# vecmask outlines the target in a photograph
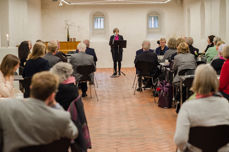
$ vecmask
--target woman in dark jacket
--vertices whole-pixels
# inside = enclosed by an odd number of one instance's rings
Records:
[[[30,41],[25,41],[21,42],[21,43],[18,48],[18,55],[20,62],[19,74],[21,75],[23,71],[23,69],[25,66],[25,64],[31,49],[32,48],[31,43]]]
[[[208,44],[205,50],[206,53],[208,49],[209,48],[214,46],[213,40],[214,41],[215,36],[214,35],[210,35],[209,37],[208,35]]]
[[[59,77],[60,82],[57,94],[56,95],[56,101],[66,110],[68,110],[69,106],[73,100],[77,98],[79,95],[78,91],[78,87],[76,85],[75,77],[72,76],[73,71],[72,66],[71,64],[62,62],[59,62],[51,68],[50,72],[54,73],[55,74]]]
[[[113,30],[114,36],[113,34],[110,38],[109,44],[111,48],[111,51],[113,60],[114,68],[114,72],[112,76],[116,76],[117,75],[117,62],[118,64],[118,71],[119,69],[118,73],[119,72],[118,74],[121,75],[121,65],[123,53],[123,48],[119,48],[115,46],[114,47],[114,42],[118,40],[124,40],[123,36],[121,35],[119,35],[119,30],[120,29],[116,28]]]

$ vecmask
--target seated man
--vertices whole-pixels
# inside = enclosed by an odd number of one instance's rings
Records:
[[[77,73],[77,68],[78,66],[89,65],[93,65],[95,70],[95,63],[93,57],[93,56],[86,54],[86,45],[83,43],[79,43],[81,44],[78,44],[77,48],[79,51],[79,53],[73,54],[70,59],[70,63],[72,64],[74,71],[73,75],[75,76],[77,82],[81,80],[79,79],[83,76],[81,74]],[[79,84],[80,89],[81,87],[82,93],[82,97],[86,97],[88,95],[86,94],[87,88],[87,83],[85,82],[83,82]],[[93,73],[89,76],[91,76],[91,82],[94,83],[94,77]]]
[[[189,46],[190,53],[192,54],[197,58],[199,54],[199,49],[194,47],[193,46],[193,38],[191,37],[187,37],[185,40],[186,42]]]
[[[150,72],[153,74],[155,74],[156,77],[158,73],[158,70],[157,65],[159,65],[157,55],[154,53],[150,51],[150,42],[148,41],[143,41],[143,46],[142,44],[143,50],[142,54],[136,55],[134,63],[135,63],[137,73],[138,77],[138,87],[137,91],[142,91],[142,77],[140,72],[137,68],[138,63],[143,62],[147,62],[152,63],[153,71]],[[151,83],[151,80],[150,81]]]
[[[141,54],[145,51],[144,50],[143,46],[145,45],[150,45],[150,43],[149,41],[143,41],[142,45],[142,49],[137,50],[136,52],[136,56]],[[150,49],[149,50],[150,52],[154,52],[154,50]],[[149,43],[149,44],[148,44],[148,43]]]
[[[49,72],[42,72],[34,75],[32,79],[31,88],[31,98],[23,99],[5,99],[2,101],[0,101],[0,130],[3,136],[0,139],[3,139],[3,152],[13,152],[17,151],[21,148],[24,148],[30,146],[42,145],[51,143],[62,138],[75,139],[78,135],[78,130],[75,126],[72,121],[69,113],[62,110],[57,110],[48,106],[54,106],[55,100],[55,95],[58,87],[59,81],[57,77]],[[2,147],[0,144],[0,148]]]
[[[57,63],[61,61],[60,58],[59,58],[56,56],[55,55],[57,51],[57,49],[58,47],[56,42],[52,41],[53,42],[48,42],[47,49],[48,52],[43,58],[47,60],[49,64],[50,69],[52,67]]]
[[[161,38],[160,41],[160,45],[157,49],[156,47],[156,54],[159,55],[164,55],[167,50],[169,49],[166,45],[166,39],[165,38]]]
[[[95,65],[97,61],[97,57],[94,49],[92,48],[90,48],[90,41],[89,40],[85,40],[82,42],[86,45],[86,49],[85,53],[89,55],[92,55],[95,63]],[[79,53],[79,51],[77,48],[76,53]]]

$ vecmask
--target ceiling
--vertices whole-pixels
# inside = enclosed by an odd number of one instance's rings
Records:
[[[167,3],[172,0],[60,0],[60,3],[68,5],[99,5],[116,4],[163,4]]]

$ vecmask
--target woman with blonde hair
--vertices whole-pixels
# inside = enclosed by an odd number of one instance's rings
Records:
[[[195,57],[194,55],[190,53],[188,44],[184,42],[182,42],[182,44],[181,42],[177,48],[177,54],[174,58],[174,62],[173,69],[175,71],[177,71],[177,73],[173,81],[175,83],[179,82],[180,80],[179,75],[178,75],[181,70],[190,69],[196,69],[196,62]]]
[[[14,97],[15,93],[13,85],[14,76],[13,78],[15,72],[16,72],[19,67],[20,61],[15,55],[9,54],[4,57],[0,66],[0,98]]]
[[[25,67],[23,71],[23,77],[32,77],[35,73],[43,71],[49,70],[49,65],[48,61],[42,58],[45,54],[45,51],[46,47],[43,43],[37,42],[34,46],[31,54],[29,55],[28,60],[26,63]]]
[[[198,148],[193,146],[188,143],[190,128],[195,127],[208,127],[222,125],[229,125],[229,106],[228,101],[224,98],[217,94],[218,90],[219,82],[215,71],[209,64],[205,64],[197,67],[195,73],[195,77],[193,82],[192,89],[196,95],[194,99],[187,101],[183,104],[178,115],[175,135],[174,140],[180,151],[197,152],[202,151]],[[223,151],[228,151],[229,145],[224,146],[219,149]]]

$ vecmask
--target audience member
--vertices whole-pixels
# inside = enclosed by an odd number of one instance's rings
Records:
[[[85,40],[82,42],[86,45],[86,49],[85,53],[89,55],[92,55],[94,59],[95,65],[97,61],[97,57],[94,49],[92,48],[90,48],[90,41],[89,40]],[[77,53],[80,51],[76,50],[76,54]]]
[[[209,37],[208,35],[208,41],[207,39],[208,44],[205,50],[205,54],[207,51],[210,47],[214,47],[214,45],[213,41],[215,37],[214,35],[210,35]]]
[[[185,39],[180,37],[180,39],[179,37],[176,41],[176,50],[180,44],[180,43],[185,42]],[[171,55],[171,61],[173,61],[175,56],[177,55],[177,52]]]
[[[159,55],[164,55],[167,50],[169,49],[166,45],[166,39],[165,38],[161,38],[160,41],[160,45],[157,49],[156,47],[156,54]]]
[[[209,48],[208,49],[206,53],[205,52],[206,59],[207,57],[207,62],[210,63],[213,59],[213,58],[217,56],[218,53],[216,48],[216,44],[220,41],[221,41],[221,38],[217,37],[215,37],[213,42],[214,44],[214,46]]]
[[[5,152],[13,152],[17,151],[21,148],[29,146],[33,146],[47,144],[63,138],[75,139],[78,134],[78,130],[75,126],[71,120],[70,114],[62,110],[57,110],[48,106],[52,106],[55,99],[55,93],[58,87],[58,78],[54,75],[48,72],[42,72],[34,75],[32,80],[31,87],[31,98],[25,99],[8,99],[6,102],[5,100],[0,102],[0,128],[3,132],[3,137],[4,141],[3,150]]]
[[[169,48],[165,53],[163,58],[162,61],[163,62],[166,60],[171,60],[171,56],[176,53],[177,53],[177,49],[176,51],[177,47],[176,48],[177,43],[177,40],[174,38],[170,38],[168,42],[168,48]]]
[[[67,55],[60,51],[59,52],[60,46],[60,42],[58,40],[56,41],[58,48],[57,46],[57,51],[55,55],[55,56],[59,57],[62,62],[67,62]]]
[[[220,76],[220,85],[219,89],[220,91],[223,95],[223,96],[229,100],[229,46],[225,46],[227,47],[224,47],[223,52],[223,56],[226,60],[223,65],[222,68]]]
[[[19,67],[20,62],[18,58],[15,56],[11,54],[9,54],[4,57],[0,66],[0,98],[3,98],[14,97],[15,93],[15,90],[13,86],[14,76],[14,74]]]
[[[193,146],[188,143],[189,136],[189,132],[191,127],[199,127],[203,126],[207,127],[210,126],[225,125],[229,125],[229,106],[228,101],[224,98],[216,94],[218,90],[218,81],[216,73],[210,65],[205,64],[197,67],[195,74],[195,77],[193,83],[192,89],[196,95],[195,99],[185,102],[182,106],[178,115],[175,135],[174,140],[180,151],[202,151],[197,148]],[[225,147],[229,148],[228,145]]]
[[[32,77],[35,73],[43,71],[49,70],[49,65],[48,61],[43,58],[42,58],[45,54],[45,50],[46,46],[42,43],[38,42],[34,45],[32,52],[29,56],[28,60],[23,71],[23,75],[24,79],[26,77]]]
[[[157,65],[159,65],[157,56],[154,52],[150,51],[150,41],[143,41],[142,45],[143,51],[141,54],[137,55],[136,55],[134,63],[135,63],[136,71],[137,69],[138,81],[138,87],[137,91],[142,91],[142,77],[140,71],[138,69],[138,64],[140,64],[142,62],[147,62],[152,63],[153,71],[151,71],[151,75],[152,74],[155,76],[153,77],[157,77],[159,73],[158,73],[159,71],[157,67]],[[152,82],[151,79],[150,82]]]
[[[181,43],[180,43],[177,49],[178,50],[177,54],[178,53],[174,58],[174,62],[173,69],[175,71],[177,71],[177,73],[173,81],[175,83],[179,82],[180,80],[178,73],[182,70],[187,69],[195,69],[196,67],[196,63],[195,56],[189,52],[189,47],[187,43],[183,42]]]
[[[57,75],[59,77],[60,83],[58,89],[58,91],[55,98],[57,102],[61,104],[65,110],[68,110],[68,108],[72,101],[77,98],[79,94],[78,91],[78,87],[76,86],[76,82],[75,77],[72,76],[73,72],[73,69],[71,64],[62,62],[59,62],[50,69],[50,72]]]
[[[24,41],[19,45],[18,50],[18,55],[20,62],[20,66],[23,67],[24,67],[27,60],[28,56],[30,53],[30,51],[32,47],[32,45],[30,41]]]
[[[56,42],[54,41],[50,42],[48,42],[47,49],[48,47],[48,52],[43,58],[47,60],[49,64],[50,69],[52,67],[57,63],[61,61],[59,57],[55,56],[55,55],[57,51],[58,46]]]
[[[142,46],[142,48],[136,51],[136,56],[142,54],[144,52],[144,48],[143,47],[147,45],[151,46],[150,45],[150,42],[148,41],[143,41]],[[154,52],[154,50],[150,49],[149,50],[150,52]]]
[[[199,54],[199,49],[194,47],[193,46],[193,38],[191,37],[187,37],[185,40],[186,42],[189,46],[190,53],[192,54],[197,58]]]
[[[216,70],[217,74],[220,75],[222,67],[225,61],[225,60],[223,56],[223,50],[226,45],[225,44],[221,44],[218,48],[217,46],[218,56],[211,62],[212,67]],[[217,45],[220,43],[218,41],[218,44]]]
[[[72,64],[74,72],[73,73],[74,77],[75,76],[77,82],[79,82],[82,76],[81,74],[77,73],[77,67],[79,66],[90,65],[94,66],[95,69],[95,65],[94,61],[93,56],[89,55],[85,53],[86,49],[86,45],[83,43],[79,43],[81,44],[78,44],[77,48],[79,51],[79,53],[73,54],[70,59],[70,63]],[[87,93],[87,83],[85,82],[81,82],[79,85],[82,91],[82,97],[86,97],[87,96],[86,91]],[[94,76],[92,72],[91,75],[91,82],[94,83]]]

